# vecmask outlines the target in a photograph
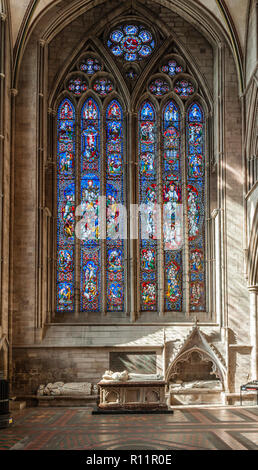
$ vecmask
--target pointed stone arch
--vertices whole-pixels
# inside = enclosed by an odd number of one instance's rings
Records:
[[[196,325],[178,350],[174,357],[171,357],[170,363],[166,371],[165,378],[168,383],[173,378],[180,378],[178,376],[180,369],[179,365],[186,362],[190,363],[194,356],[194,355],[198,355],[201,363],[207,365],[206,369],[210,375],[216,376],[221,382],[224,389],[224,385],[226,368],[223,359],[219,355],[214,346],[206,340],[205,336],[200,330],[198,326]],[[212,364],[208,368],[208,363]]]

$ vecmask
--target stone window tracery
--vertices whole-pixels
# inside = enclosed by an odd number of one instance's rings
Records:
[[[137,190],[138,203],[146,209],[139,211],[139,224],[138,251],[134,254],[138,272],[136,284],[139,312],[167,312],[170,316],[173,312],[206,311],[206,266],[205,201],[206,187],[205,152],[206,128],[204,110],[197,93],[198,87],[195,79],[185,74],[185,63],[175,55],[167,56],[142,87],[146,97],[136,103],[137,129],[128,142],[130,131],[126,117],[127,111],[116,78],[103,66],[102,59],[95,53],[89,52],[77,62],[78,72],[69,73],[65,85],[65,96],[59,103],[57,114],[57,223],[56,312],[127,312],[130,301],[129,277],[127,259],[128,244],[121,236],[120,205],[126,205],[128,220],[131,216],[128,200],[127,148],[135,147],[137,173],[133,176]],[[149,44],[151,54],[155,44],[153,35],[143,26],[129,24],[111,30],[108,47],[113,55],[113,47],[120,47],[123,60],[130,62],[129,54],[140,54],[140,44]],[[131,81],[141,76],[141,70],[128,63],[123,72]],[[104,238],[100,219],[101,196],[105,196],[105,217]],[[129,39],[137,39],[139,43],[133,52],[126,49]],[[77,215],[81,217],[79,241],[75,227]],[[86,213],[92,215],[91,221],[84,219]]]

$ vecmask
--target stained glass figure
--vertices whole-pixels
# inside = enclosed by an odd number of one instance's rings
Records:
[[[164,96],[167,92],[168,93],[170,88],[169,83],[162,79],[154,79],[149,85],[149,91],[154,95],[158,97]]]
[[[145,26],[128,25],[118,27],[116,30],[111,32],[107,44],[111,51],[114,56],[123,58],[126,61],[135,61],[143,59],[149,57],[152,53],[155,46],[155,42],[152,35],[150,31],[146,30]]]
[[[82,121],[81,142],[81,163],[83,175],[87,173],[85,172],[100,171],[99,145],[100,147],[100,118],[98,106],[96,102],[90,97],[86,102],[86,103],[83,109]]]
[[[100,62],[97,58],[93,57],[88,57],[81,61],[80,65],[79,66],[80,70],[91,76],[92,75],[101,70],[102,67]]]
[[[187,167],[188,183],[187,187],[188,201],[188,226],[189,248],[190,254],[189,258],[190,278],[190,311],[201,311],[205,310],[205,235],[204,216],[205,210],[204,206],[205,188],[205,147],[204,143],[205,131],[204,116],[203,111],[199,103],[194,103],[188,108],[187,117]]]
[[[165,291],[166,299],[166,305],[173,305],[175,310],[177,305],[180,305],[182,296],[181,277],[181,270],[182,272],[181,262],[179,265],[175,260],[168,264],[167,263],[166,270],[166,293]]]
[[[69,99],[64,99],[59,106],[57,116],[57,157],[58,161],[57,170],[57,292],[56,307],[58,312],[63,311],[73,311],[74,307],[74,234],[75,212],[75,179],[74,170],[75,148],[75,111],[73,106]]]
[[[165,268],[165,309],[168,311],[181,311],[183,299],[182,280],[182,226],[182,221],[177,220],[178,214],[177,209],[182,202],[182,186],[181,163],[180,151],[181,139],[180,114],[178,107],[171,99],[163,108],[162,131],[162,143],[163,157],[162,161],[163,173],[163,235],[165,255],[164,254]]]
[[[74,94],[76,96],[81,96],[81,94],[88,90],[88,86],[85,80],[83,80],[79,77],[75,78],[70,79],[67,85],[68,90]]]
[[[175,82],[174,90],[181,98],[185,99],[192,95],[195,91],[195,87],[194,86],[190,81],[183,79],[184,80],[179,80]]]
[[[170,60],[169,60],[163,65],[160,67],[161,72],[168,74],[170,77],[174,77],[177,74],[184,71],[181,65],[176,62],[176,60],[172,59]]]
[[[81,311],[100,311],[101,299],[100,300],[101,284],[101,271],[100,267],[101,253],[99,227],[99,207],[101,168],[100,149],[100,112],[97,102],[90,96],[86,101],[82,109],[81,116],[81,182],[80,187],[82,224],[80,236],[81,242]]]
[[[157,271],[156,267],[157,251],[156,227],[157,203],[157,130],[156,113],[153,104],[149,101],[145,101],[140,108],[139,113],[139,187],[139,200],[142,207],[140,216],[140,296],[141,310],[146,311],[157,310]]]
[[[100,303],[100,283],[101,279],[100,274],[100,248],[96,245],[93,244],[82,251],[81,281],[81,305],[83,311],[99,311],[100,307],[99,305]]]
[[[94,91],[100,95],[101,97],[105,97],[106,96],[114,90],[114,86],[111,80],[110,80],[106,78],[99,78],[94,82],[93,87]]]

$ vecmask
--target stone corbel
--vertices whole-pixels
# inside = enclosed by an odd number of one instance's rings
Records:
[[[19,91],[15,88],[10,88],[10,92],[11,96],[15,98],[17,96],[18,92]]]

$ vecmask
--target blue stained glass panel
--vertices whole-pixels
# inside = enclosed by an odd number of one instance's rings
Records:
[[[182,258],[182,223],[178,226],[176,217],[178,217],[177,210],[178,205],[182,203],[182,186],[181,163],[181,150],[180,152],[181,140],[180,115],[178,107],[171,99],[163,108],[162,133],[162,140],[163,158],[162,162],[163,170],[163,230],[164,254],[165,276],[165,309],[168,311],[182,311],[183,303],[182,275],[183,271]]]
[[[59,106],[57,116],[57,158],[58,162],[57,169],[57,264],[56,268],[57,276],[57,288],[56,307],[58,312],[65,311],[74,311],[74,241],[75,207],[75,177],[74,173],[75,153],[75,111],[73,106],[69,99],[64,99]]]
[[[138,30],[137,26],[133,25],[128,25],[124,27],[124,31],[126,35],[136,35],[138,31]]]
[[[81,112],[81,181],[80,186],[81,208],[81,223],[80,227],[81,253],[81,311],[101,311],[101,253],[99,227],[99,212],[100,180],[101,176],[100,171],[101,166],[100,143],[101,134],[100,125],[100,111],[97,102],[90,96],[85,102]]]
[[[142,311],[148,311],[157,310],[158,293],[157,284],[157,248],[156,225],[155,218],[157,214],[157,209],[156,205],[157,201],[157,126],[155,109],[152,103],[147,100],[141,106],[139,110],[138,126],[139,176],[138,174],[139,188],[139,198],[140,204],[144,204],[140,214],[140,228],[139,232],[140,240],[140,306]]]
[[[124,25],[126,26],[121,26],[110,33],[109,38],[107,41],[107,45],[110,49],[113,54],[117,57],[123,57],[124,60],[130,62],[145,59],[151,55],[155,47],[155,42],[152,35],[150,31],[146,30],[142,25],[138,26],[134,25]]]
[[[161,72],[168,74],[171,77],[173,77],[177,74],[183,71],[183,70],[182,66],[177,63],[174,59],[170,59],[172,60],[168,60],[165,64],[161,66]]]
[[[113,42],[119,43],[123,37],[123,32],[119,30],[117,30],[113,32],[110,37]]]
[[[195,91],[195,87],[194,86],[190,81],[183,79],[184,80],[180,80],[176,81],[174,88],[175,93],[177,93],[181,98],[185,99],[192,95]]]
[[[80,70],[81,70],[89,75],[93,75],[97,72],[101,70],[101,64],[97,58],[93,57],[88,57],[81,62],[79,66]]]
[[[120,218],[120,211],[121,209],[119,205],[124,203],[124,177],[123,173],[124,153],[123,118],[123,111],[121,105],[117,100],[113,100],[108,106],[106,112],[106,156],[107,163],[106,172],[107,176],[106,187],[107,212],[106,219],[107,249],[107,268],[106,273],[107,295],[107,311],[122,311],[124,308],[124,251],[123,228],[123,222]]]
[[[151,33],[145,30],[142,30],[139,34],[139,38],[141,39],[143,43],[147,43],[151,41],[152,40],[152,36]]]
[[[194,102],[189,106],[187,114],[187,167],[188,183],[187,187],[188,201],[188,226],[189,248],[190,255],[189,257],[190,279],[190,311],[204,311],[206,307],[205,292],[205,227],[204,223],[205,209],[205,133],[204,113],[199,103]]]

